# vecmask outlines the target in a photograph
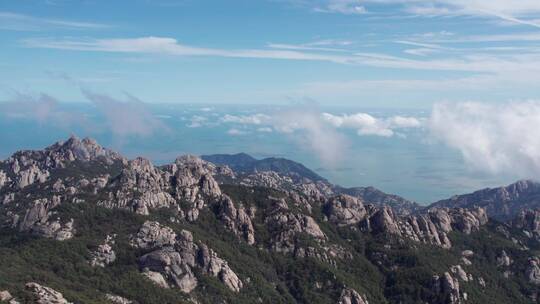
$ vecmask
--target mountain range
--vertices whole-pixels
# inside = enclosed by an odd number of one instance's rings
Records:
[[[538,303],[540,299],[540,183],[521,180],[513,185],[456,196],[425,206],[371,187],[346,188],[335,185],[299,163],[281,158],[256,159],[246,154],[193,156],[184,154],[168,165],[157,166],[143,158],[128,159],[88,138],[71,137],[41,150],[17,152],[0,164],[0,302],[17,303],[335,303],[343,304],[404,303]]]

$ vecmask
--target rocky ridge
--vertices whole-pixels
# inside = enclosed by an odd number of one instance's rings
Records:
[[[368,254],[364,246],[384,240],[384,250],[400,247],[422,248],[429,245],[452,255],[457,249],[459,265],[454,262],[443,269],[432,270],[432,280],[425,280],[424,292],[440,295],[434,303],[466,303],[468,294],[462,290],[463,284],[478,284],[485,287],[487,282],[480,276],[472,277],[467,267],[474,267],[475,254],[460,247],[462,243],[454,244],[453,233],[466,238],[490,230],[490,204],[459,204],[455,207],[435,205],[422,209],[397,197],[379,193],[376,189],[358,188],[349,194],[324,180],[312,180],[308,177],[272,171],[236,172],[225,165],[214,164],[192,155],[179,156],[172,164],[155,167],[149,160],[142,158],[128,160],[116,153],[101,147],[94,140],[73,138],[39,151],[21,151],[0,164],[0,217],[2,228],[66,243],[80,241],[88,225],[72,210],[86,206],[124,212],[144,221],[137,230],[129,235],[117,235],[118,230],[109,230],[89,248],[86,263],[99,271],[117,267],[115,260],[126,261],[125,252],[129,252],[136,262],[139,277],[145,278],[158,288],[191,295],[199,301],[203,290],[208,287],[207,280],[214,280],[238,297],[251,288],[252,278],[230,253],[223,255],[223,240],[218,247],[207,241],[210,236],[200,231],[222,228],[232,239],[225,235],[218,236],[239,247],[239,254],[250,252],[266,262],[270,259],[294,259],[303,263],[313,260],[332,271],[345,271],[344,265],[369,262],[365,269],[377,269],[389,276],[378,257],[388,260],[387,254],[375,251]],[[510,241],[525,252],[538,240],[540,223],[539,210],[522,209],[511,222],[497,224],[494,233]],[[521,276],[534,286],[540,284],[539,260],[533,251],[526,258],[501,250],[496,260],[504,277]],[[327,286],[340,286],[333,303],[377,303],[381,301],[369,289],[358,286],[345,287],[343,276],[336,272]],[[52,297],[58,295],[46,288],[33,285],[27,289]],[[511,192],[500,197],[515,198],[515,191]],[[404,267],[397,264],[391,266],[392,271]],[[127,236],[129,248],[121,247]],[[519,235],[512,234],[514,230],[521,231]],[[267,271],[264,276],[276,276]]]

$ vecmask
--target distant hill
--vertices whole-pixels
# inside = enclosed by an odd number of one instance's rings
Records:
[[[481,207],[485,207],[489,216],[501,220],[509,219],[517,215],[523,210],[540,208],[540,183],[529,180],[523,180],[503,187],[482,189],[468,194],[454,196],[450,198],[433,203],[430,207],[453,207],[470,208],[476,206]]]
[[[235,171],[238,171],[246,173],[252,173],[258,171],[273,171],[279,174],[307,178],[313,181],[325,181],[327,180],[301,164],[294,161],[283,158],[266,158],[258,160],[247,154],[243,153],[237,154],[223,154],[205,155],[201,156],[202,159],[219,165],[226,165]]]

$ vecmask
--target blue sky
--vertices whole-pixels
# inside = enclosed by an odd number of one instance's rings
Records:
[[[222,103],[283,104],[312,99],[322,105],[350,105],[358,107],[425,108],[442,101],[475,101],[499,103],[511,100],[539,99],[538,74],[540,70],[540,2],[533,0],[336,0],[200,1],[180,0],[96,1],[42,0],[12,1],[0,0],[0,100],[8,100],[18,93],[45,93],[65,102],[85,102],[80,86],[115,96],[121,96],[126,92],[148,103]]]

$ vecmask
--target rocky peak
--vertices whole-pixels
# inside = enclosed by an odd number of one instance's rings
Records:
[[[341,226],[353,225],[358,223],[366,217],[367,212],[361,200],[357,198],[347,195],[342,194],[329,199],[324,208],[324,212],[328,217],[330,221],[335,223]]]
[[[83,161],[89,161],[101,158],[107,162],[111,163],[115,160],[119,160],[123,159],[119,154],[111,150],[104,148],[98,144],[96,140],[89,138],[80,139],[73,135],[67,140],[58,142],[48,147],[44,150],[51,158],[52,161],[59,163],[61,162],[78,160]]]

